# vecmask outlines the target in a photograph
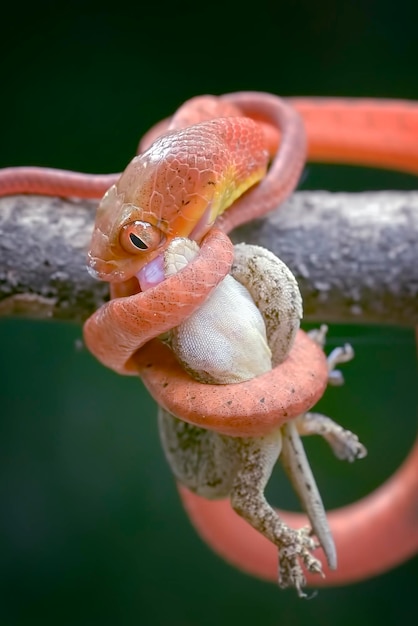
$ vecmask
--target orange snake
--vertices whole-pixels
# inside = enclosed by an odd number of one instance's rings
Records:
[[[152,188],[147,180],[138,188],[138,167],[129,165],[115,191],[107,193],[98,212],[89,263],[91,271],[100,278],[111,281],[112,300],[96,312],[85,324],[85,343],[103,363],[123,374],[142,374],[145,384],[157,394],[165,375],[170,377],[171,398],[162,400],[171,410],[174,397],[181,406],[190,395],[189,384],[199,391],[193,423],[199,424],[199,406],[210,404],[215,386],[189,382],[165,348],[150,339],[177,325],[201,303],[229,270],[232,259],[232,246],[223,232],[277,207],[295,188],[305,161],[305,136],[301,116],[308,137],[307,156],[310,161],[339,162],[382,167],[418,174],[418,104],[404,101],[298,98],[283,100],[269,94],[243,92],[219,97],[200,97],[187,102],[172,119],[161,122],[144,137],[140,145],[141,153],[170,127],[173,131],[170,149],[185,138],[198,152],[192,174],[206,191],[196,195],[192,187],[172,213],[160,191],[169,187],[174,195],[188,190],[181,163],[170,155],[170,176],[155,175]],[[339,557],[338,571],[326,570],[326,578],[318,584],[338,584],[366,578],[394,566],[414,554],[418,545],[418,526],[414,517],[418,488],[418,443],[406,461],[389,482],[361,501],[328,514]],[[238,517],[226,501],[208,501],[179,486],[183,503],[199,533],[222,556],[245,571],[269,580],[277,580],[277,556],[274,546]],[[0,194],[33,193],[97,198],[118,181],[120,174],[97,176],[39,168],[8,168],[0,171]],[[172,237],[181,235],[203,240],[200,256],[179,275],[171,277],[155,288],[150,277],[142,273],[143,266],[156,259]],[[210,426],[227,434],[244,435],[259,434],[269,429],[270,423],[259,421],[252,408],[247,411],[249,420],[226,427],[215,411]],[[317,389],[301,388],[302,402],[313,405],[323,392],[324,360],[317,354]],[[226,179],[219,185],[214,178],[229,143],[238,155],[228,162]],[[143,169],[152,169],[154,163],[169,154],[163,138]],[[145,367],[150,359],[162,361],[166,370],[153,377]],[[294,528],[306,523],[303,515],[285,513],[283,517]],[[139,294],[136,275],[154,287]],[[237,192],[233,182],[250,161],[252,170],[244,172]],[[149,207],[135,215],[135,206],[144,206],[144,196],[150,198]],[[223,140],[221,152],[216,152],[216,139],[219,132]],[[301,333],[295,346],[303,352],[304,337]],[[290,381],[295,375],[290,358],[287,374]],[[282,415],[283,420],[297,415],[301,408],[298,404],[292,414]],[[123,207],[117,198],[120,188],[124,191]],[[274,158],[266,175],[269,156]],[[232,393],[222,385],[220,393]],[[197,127],[189,125],[208,119]],[[266,379],[267,389],[275,383]],[[212,168],[208,173],[207,153]]]

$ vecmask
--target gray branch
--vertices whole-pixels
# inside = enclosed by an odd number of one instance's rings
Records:
[[[385,192],[355,194],[319,192],[304,192],[294,194],[281,210],[262,220],[244,226],[234,233],[234,240],[242,239],[252,243],[260,243],[271,250],[289,265],[298,280],[304,300],[304,316],[306,320],[315,321],[376,323],[406,325],[417,325],[418,318],[418,192]]]
[[[304,317],[306,321],[384,323],[410,326],[418,324],[418,192],[386,192],[357,194],[316,192],[298,192],[275,213],[237,229],[233,234],[234,242],[245,241],[267,247],[287,263],[298,279],[304,300]],[[108,298],[108,286],[91,278],[86,270],[85,261],[97,203],[39,196],[11,196],[0,199],[0,315],[73,321],[80,323]]]

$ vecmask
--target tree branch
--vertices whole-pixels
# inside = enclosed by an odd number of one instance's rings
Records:
[[[418,192],[370,192],[358,194],[320,192],[295,193],[281,210],[262,220],[244,226],[234,233],[234,241],[241,239],[254,243],[262,243],[288,264],[298,280],[304,300],[304,320],[338,322],[386,323],[402,325],[417,325],[418,318]]]
[[[411,326],[418,324],[418,192],[385,192],[355,194],[318,192],[297,192],[277,211],[263,219],[252,222],[234,231],[232,239],[262,245],[270,249],[288,264],[298,279],[304,300],[305,321],[386,323]],[[12,196],[0,198],[0,315],[73,321],[80,323],[108,298],[108,286],[91,278],[85,268],[85,260],[93,224],[96,202],[34,196]]]

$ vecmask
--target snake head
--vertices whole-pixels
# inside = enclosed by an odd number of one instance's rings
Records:
[[[145,266],[162,254],[175,237],[185,237],[200,241],[213,225],[218,216],[236,200],[240,195],[264,176],[267,167],[268,155],[262,140],[262,136],[255,122],[247,118],[218,118],[164,134],[155,140],[149,148],[131,161],[116,184],[108,190],[99,205],[88,260],[88,267],[91,274],[97,278],[111,282],[123,282],[138,274]]]
[[[88,254],[88,271],[94,278],[111,282],[123,282],[135,275],[144,265],[148,263],[164,249],[166,237],[163,231],[154,223],[143,220],[144,214],[141,208],[125,201],[125,195],[123,191],[119,191],[117,184],[111,186],[102,199],[97,209],[95,225]]]

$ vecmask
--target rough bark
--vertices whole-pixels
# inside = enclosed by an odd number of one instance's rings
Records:
[[[298,279],[304,301],[304,317],[306,321],[385,323],[410,326],[418,324],[418,192],[385,192],[355,194],[319,192],[298,192],[275,212],[263,219],[252,222],[233,232],[234,242],[245,241],[266,246],[287,263]],[[33,196],[11,196],[0,198],[0,315],[33,318],[53,318],[80,323],[108,298],[108,286],[91,278],[86,270],[85,261],[94,219],[95,202]]]
[[[244,226],[234,232],[234,241],[243,240],[264,245],[288,264],[298,280],[304,301],[304,316],[306,320],[317,321],[387,323],[403,325],[417,325],[418,319],[418,192],[385,192],[355,194],[318,192],[296,193],[281,210],[262,220]]]

